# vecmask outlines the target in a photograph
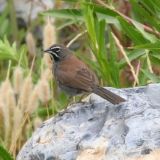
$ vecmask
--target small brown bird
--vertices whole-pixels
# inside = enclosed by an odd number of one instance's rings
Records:
[[[126,100],[110,91],[99,86],[98,78],[96,76],[93,71],[89,69],[87,65],[79,59],[67,48],[61,45],[55,44],[51,46],[51,47],[44,51],[45,52],[49,53],[51,58],[54,62],[53,68],[53,72],[57,82],[60,88],[71,95],[74,95],[79,94],[85,92],[90,93],[94,93],[102,97],[107,100],[113,104],[118,104],[125,101]]]

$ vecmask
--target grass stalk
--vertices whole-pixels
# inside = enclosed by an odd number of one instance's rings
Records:
[[[153,73],[152,65],[149,57],[149,53],[148,55],[149,51],[147,49],[146,51],[147,63],[149,71],[151,72],[149,73]]]
[[[10,19],[12,25],[11,28],[13,36],[13,39],[15,42],[16,40],[17,46],[19,41],[18,36],[18,29],[16,15],[15,7],[14,2],[13,0],[8,0],[9,9]]]
[[[84,35],[87,31],[87,30],[84,31],[78,34],[71,40],[70,40],[66,46],[68,47],[72,46],[70,45],[72,44],[79,38]]]
[[[127,63],[130,68],[132,74],[136,83],[139,84],[139,81],[134,69],[134,68],[131,63],[123,47],[120,43],[120,42],[113,32],[112,31],[112,35],[114,39],[117,46],[124,57]]]

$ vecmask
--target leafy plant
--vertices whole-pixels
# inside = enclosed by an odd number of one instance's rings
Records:
[[[16,42],[15,44],[14,42],[11,46],[8,40],[6,39],[8,38],[4,38],[4,40],[0,40],[0,60],[12,60],[18,62],[20,62],[22,66],[23,66],[27,67],[28,63],[26,55],[26,48],[25,46],[21,46],[21,48],[17,50]]]
[[[13,160],[12,156],[10,154],[4,147],[0,145],[0,160]]]
[[[42,14],[45,15],[50,15],[50,16],[72,20],[75,24],[78,20],[85,24],[88,35],[90,47],[96,58],[95,62],[92,60],[87,59],[87,63],[88,63],[96,70],[98,74],[101,78],[104,84],[116,87],[121,87],[120,76],[120,72],[128,65],[128,63],[136,60],[140,60],[140,67],[143,69],[138,69],[138,76],[137,74],[139,80],[138,85],[144,85],[149,80],[156,83],[158,76],[154,72],[154,67],[151,65],[159,65],[159,40],[160,35],[159,30],[159,24],[160,20],[159,13],[159,9],[157,6],[159,5],[159,1],[157,0],[153,2],[149,1],[141,0],[143,1],[130,0],[133,10],[131,10],[132,18],[128,17],[117,10],[113,7],[114,3],[110,7],[111,3],[107,4],[103,3],[103,5],[92,2],[85,1],[81,2],[81,6],[80,9],[52,9]],[[123,39],[119,39],[120,45],[126,55],[119,60],[118,60],[120,48],[117,45],[114,38],[112,37],[114,33],[113,26]],[[127,48],[123,47],[124,41],[132,41],[131,46]],[[132,71],[136,77],[136,66],[132,66]],[[151,74],[157,77],[155,81],[155,78],[151,78]],[[151,73],[149,77],[146,70]],[[145,78],[145,82],[141,80]],[[126,56],[128,60],[129,60],[127,63]],[[150,26],[145,25],[146,23]]]

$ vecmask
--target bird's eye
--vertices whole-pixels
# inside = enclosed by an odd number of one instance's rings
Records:
[[[61,50],[58,48],[54,50],[56,51],[54,52],[59,52]]]
[[[60,48],[59,47],[55,47],[51,49],[54,50],[52,51],[56,53],[60,52]]]

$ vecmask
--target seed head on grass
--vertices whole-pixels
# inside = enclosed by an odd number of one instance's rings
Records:
[[[43,49],[45,49],[49,47],[53,44],[56,43],[56,32],[55,28],[54,23],[52,23],[50,18],[48,18],[48,19],[44,26],[43,33]],[[44,54],[44,61],[46,65],[50,68],[52,67],[52,62],[49,55],[48,54]]]
[[[29,56],[33,58],[34,57],[36,56],[36,43],[32,33],[30,32],[28,32],[26,36],[26,42],[29,54]]]
[[[10,110],[10,114],[11,112],[10,116],[11,114],[13,115],[14,108],[16,107],[16,98],[14,92],[14,91],[11,85],[8,87],[8,90],[6,90],[6,104]]]
[[[23,116],[23,114],[20,108],[19,107],[15,107],[14,110],[13,121],[13,125],[11,139],[11,144],[12,144],[16,141],[15,137],[16,138],[17,129],[18,129],[22,122]]]
[[[56,43],[57,39],[56,41],[56,31],[55,26],[51,19],[52,18],[48,18],[44,26],[43,33],[43,49],[45,49],[49,47],[53,44]]]
[[[22,88],[24,78],[23,77],[23,72],[22,68],[18,66],[19,67],[16,67],[13,73],[13,84],[14,90],[17,95],[19,95]]]
[[[44,80],[46,79],[43,79],[39,80],[39,81],[37,85],[38,85],[38,91],[39,89],[38,94],[39,98],[41,102],[45,104],[48,103],[48,102],[51,98],[51,94],[50,87],[48,81]]]
[[[14,117],[15,115],[18,119],[19,116],[16,115],[18,114],[14,115],[14,113],[16,106],[16,98],[14,92],[14,91],[11,85],[10,85],[8,89],[7,91],[6,89],[6,104],[5,108],[8,108],[9,109],[10,123],[9,121],[10,125],[9,131],[9,135],[8,139],[9,143],[10,144],[12,140],[12,136],[14,121]]]
[[[0,136],[3,140],[4,138],[5,133],[4,130],[4,125],[5,127],[4,122],[5,124],[4,117],[4,113],[3,108],[4,110],[4,105],[0,100]]]
[[[23,112],[24,110],[24,113],[26,109],[30,100],[29,99],[33,89],[32,77],[29,75],[24,81],[21,91],[20,97],[19,100],[19,105]]]
[[[8,102],[7,101],[7,91],[9,91],[12,87],[11,88],[11,83],[8,78],[7,80],[6,78],[6,80],[2,82],[1,86],[0,93],[2,97],[1,98],[4,103]]]
[[[11,86],[10,82],[7,78],[1,85],[0,92],[0,101],[2,112],[4,119],[3,118],[4,124],[4,142],[7,147],[9,144],[9,138],[11,125],[10,121],[11,123],[10,113],[10,109],[8,105],[6,105],[7,103],[7,93],[9,89],[10,91]]]
[[[30,95],[28,104],[25,111],[26,112],[29,114],[32,114],[38,107],[39,101],[38,90],[39,92],[37,85],[36,85]]]

